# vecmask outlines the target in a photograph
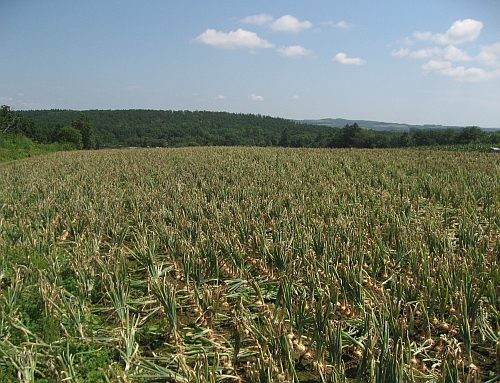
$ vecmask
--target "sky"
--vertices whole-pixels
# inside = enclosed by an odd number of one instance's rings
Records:
[[[416,124],[471,125],[500,128],[500,0],[379,0],[272,0],[184,0],[180,1],[160,0],[0,0],[0,104],[10,105],[14,110],[31,109],[130,109],[209,110],[260,114],[296,119],[337,118],[362,119]]]

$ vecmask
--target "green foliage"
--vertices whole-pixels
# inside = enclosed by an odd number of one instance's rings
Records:
[[[40,124],[35,123],[33,120],[25,117],[19,112],[13,112],[9,106],[3,105],[0,110],[0,162],[4,162],[60,150],[89,149],[96,148],[96,140],[94,130],[85,116],[81,115],[69,124],[60,124],[58,121],[49,128]]]
[[[3,133],[0,132],[0,162],[6,162],[34,156],[38,155],[51,153],[57,151],[72,149],[72,146],[63,143],[41,144],[35,142],[31,139],[21,134]]]
[[[118,110],[91,110],[82,112],[63,110],[52,110],[48,111],[22,111],[23,116],[31,119],[46,132],[47,140],[50,138],[56,124],[65,126],[81,119],[83,115],[95,130],[96,140],[100,147],[135,146],[145,147],[168,146],[198,146],[202,145],[219,146],[237,145],[248,146],[276,146],[280,144],[280,139],[285,128],[289,137],[289,141],[282,141],[283,146],[287,145],[302,146],[313,146],[315,136],[320,132],[330,132],[331,128],[298,124],[293,121],[278,118],[256,115],[201,111]]]
[[[2,105],[0,108],[0,132],[5,134],[6,133],[20,133],[22,129],[22,120],[20,116],[12,111],[11,111],[10,107],[6,105]]]
[[[479,142],[483,136],[483,132],[477,127],[466,127],[461,131],[457,134],[456,141],[456,143],[463,144],[468,144],[472,143]]]
[[[67,110],[46,110],[44,111],[24,111],[20,114],[34,123],[37,133],[44,132],[44,141],[49,142],[54,136],[58,126],[72,126],[79,129],[82,133],[84,148],[130,146],[134,147],[195,146],[267,146],[300,147],[359,147],[374,148],[466,144],[473,142],[481,142],[487,144],[500,143],[500,132],[485,132],[473,126],[462,130],[448,129],[413,129],[409,132],[380,132],[364,128],[355,124],[337,128],[302,124],[289,120],[258,115],[200,111],[120,110],[90,110],[82,112]]]
[[[71,125],[74,129],[80,132],[81,136],[82,145],[83,149],[94,149],[96,146],[96,140],[94,131],[88,119],[85,115],[81,114],[78,119],[73,121]]]
[[[58,132],[57,137],[57,141],[70,144],[76,149],[81,149],[84,147],[82,135],[81,131],[73,127],[62,127]]]

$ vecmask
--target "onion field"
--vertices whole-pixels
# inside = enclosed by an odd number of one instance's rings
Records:
[[[406,149],[318,149],[202,147],[61,152],[0,166],[0,382],[488,382],[499,380],[500,202],[500,158],[497,154]]]

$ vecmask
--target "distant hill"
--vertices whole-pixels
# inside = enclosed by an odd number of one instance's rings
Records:
[[[25,120],[21,133],[39,143],[67,142],[74,143],[78,148],[78,134],[73,127],[79,122],[91,128],[96,147],[162,147],[185,146],[249,146],[336,147],[382,148],[412,146],[449,145],[475,143],[495,144],[499,142],[500,132],[482,131],[478,128],[465,129],[460,127],[450,127],[438,125],[426,125],[422,126],[359,120],[331,119],[297,121],[260,115],[202,111],[142,110],[32,110],[16,112]]]
[[[299,123],[293,120],[259,115],[221,112],[200,111],[138,110],[87,110],[83,111],[67,110],[38,110],[18,111],[19,114],[33,122],[35,130],[31,136],[39,142],[51,141],[52,137],[57,137],[61,127],[68,126],[82,114],[94,129],[100,147],[141,146],[187,146],[210,145],[277,146],[325,146],[335,130],[327,126],[317,126]]]
[[[341,128],[348,124],[352,124],[357,123],[360,127],[370,129],[377,131],[407,132],[411,129],[462,129],[464,126],[448,126],[433,124],[417,125],[397,123],[366,120],[354,120],[338,118],[323,118],[325,119],[307,120],[299,120],[298,122],[307,124],[324,126]],[[500,128],[496,129],[482,129],[489,131],[500,130]]]

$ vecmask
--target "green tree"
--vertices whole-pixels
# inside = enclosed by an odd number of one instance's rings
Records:
[[[3,104],[0,108],[0,130],[4,133],[19,133],[21,129],[22,125],[22,118],[17,114],[12,111],[9,106]]]
[[[288,147],[290,144],[290,140],[288,128],[284,128],[281,133],[279,142],[279,146],[286,147]]]
[[[456,139],[457,143],[464,144],[471,143],[477,141],[479,141],[483,134],[483,133],[479,127],[472,126],[470,127],[465,127],[465,128],[461,130]]]
[[[398,138],[397,144],[396,146],[406,147],[410,146],[411,142],[411,138],[409,133],[407,132],[403,132]]]
[[[348,124],[341,128],[338,133],[334,139],[334,141],[331,146],[338,147],[354,147],[359,146],[360,136],[362,135],[362,131],[361,127],[359,127],[357,123],[350,125]]]
[[[82,141],[83,145],[83,149],[92,149],[96,147],[96,139],[94,130],[91,125],[88,119],[82,114],[78,119],[73,121],[71,125],[74,129],[78,130],[81,134]]]
[[[69,143],[73,145],[77,149],[81,149],[84,147],[82,134],[81,131],[72,127],[62,127],[58,132],[57,137],[57,141],[62,142]]]

